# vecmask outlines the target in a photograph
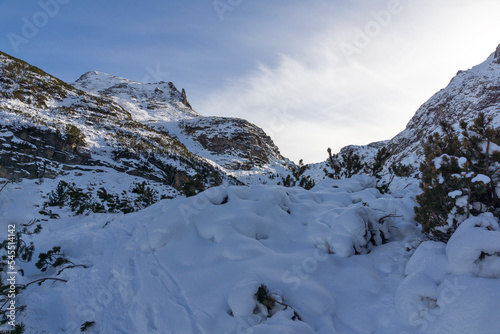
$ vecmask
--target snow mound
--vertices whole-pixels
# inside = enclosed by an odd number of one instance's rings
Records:
[[[491,310],[497,308],[498,300],[500,293],[500,260],[500,231],[498,220],[490,214],[484,214],[478,217],[473,217],[463,222],[449,241],[447,245],[437,242],[428,241],[421,244],[407,263],[405,272],[407,276],[402,282],[395,294],[395,303],[398,311],[418,333],[436,334],[440,333],[469,334],[467,333],[496,334],[500,325],[500,318],[492,315]]]
[[[459,275],[472,275],[487,278],[500,278],[500,229],[498,220],[490,214],[484,214],[478,217],[473,217],[463,222],[450,239],[446,248],[451,273]]]

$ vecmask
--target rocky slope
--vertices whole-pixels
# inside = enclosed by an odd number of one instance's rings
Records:
[[[421,159],[422,155],[422,144],[430,134],[440,130],[439,125],[440,121],[445,121],[452,124],[455,129],[459,130],[460,121],[472,122],[480,112],[493,117],[495,126],[500,128],[500,44],[496,51],[484,62],[467,71],[459,71],[457,76],[453,78],[448,86],[436,94],[419,108],[408,124],[405,130],[392,139],[386,146],[393,155],[388,163],[400,161],[407,163],[412,163]]]
[[[363,162],[368,163],[372,161],[378,150],[384,147],[389,151],[390,155],[385,164],[386,169],[394,163],[402,163],[417,168],[423,157],[423,145],[431,133],[441,130],[439,124],[441,120],[449,123],[456,129],[457,133],[461,132],[459,124],[463,121],[470,123],[482,112],[494,118],[493,125],[500,128],[500,45],[495,52],[484,62],[466,71],[460,71],[451,81],[448,86],[437,93],[421,106],[402,132],[390,140],[381,142],[372,143],[365,146],[347,146],[339,152],[341,156],[352,151],[360,156]],[[328,160],[319,164],[311,165],[310,175],[316,178],[324,178],[323,168],[330,169]]]
[[[180,91],[171,83],[144,84],[98,72],[90,72],[84,75],[73,84],[68,84],[16,58],[0,52],[0,177],[8,179],[54,177],[76,169],[82,172],[105,172],[110,169],[142,178],[180,190],[185,185],[196,180],[198,188],[227,183],[252,182],[254,174],[274,173],[278,170],[287,173],[289,163],[285,161],[272,141],[261,129],[243,120],[226,118],[203,117],[191,108],[184,90]]]
[[[75,82],[74,86],[90,93],[108,97],[130,112],[133,119],[157,130],[168,134],[181,141],[192,152],[214,162],[230,173],[234,172],[237,177],[246,174],[236,171],[249,170],[255,167],[264,167],[270,165],[285,165],[284,159],[280,154],[278,149],[269,137],[259,128],[245,120],[233,118],[215,117],[205,117],[194,111],[189,103],[184,88],[181,93],[172,83],[145,84],[99,72],[89,72]]]

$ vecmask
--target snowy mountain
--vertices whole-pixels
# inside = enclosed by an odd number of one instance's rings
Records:
[[[358,154],[364,163],[371,163],[378,150],[384,147],[389,151],[390,155],[385,164],[386,168],[395,163],[400,163],[418,168],[419,163],[423,158],[423,145],[431,133],[440,132],[440,121],[445,121],[453,126],[456,131],[460,133],[460,122],[464,121],[469,124],[482,112],[494,118],[493,125],[500,128],[500,44],[496,51],[492,54],[482,63],[466,71],[459,71],[456,77],[452,79],[448,86],[437,93],[421,106],[403,131],[390,140],[362,146],[347,146],[338,153],[344,155],[350,152]],[[310,166],[313,171],[309,173],[316,178],[320,177],[324,168],[329,168],[328,161]]]
[[[172,83],[143,84],[103,73],[95,72],[89,72],[75,82],[74,86],[90,93],[109,97],[129,112],[134,120],[162,132],[167,133],[181,142],[193,153],[217,164],[227,173],[232,175],[246,183],[251,175],[248,171],[258,171],[263,174],[276,172],[278,170],[286,171],[289,162],[285,162],[278,149],[269,137],[258,127],[242,119],[218,117],[205,117],[194,111],[189,103],[184,89],[180,93]]]
[[[134,119],[145,123],[162,121],[168,122],[195,118],[201,115],[192,110],[183,89],[183,93],[179,92],[173,83],[168,83],[162,82],[155,84],[145,84],[118,77],[109,74],[93,71],[83,75],[72,85],[75,87],[89,93],[97,95],[104,95],[112,98],[127,110],[130,111]]]
[[[448,86],[436,94],[419,108],[408,124],[405,130],[392,139],[386,146],[393,155],[389,162],[401,161],[408,164],[421,159],[423,153],[422,148],[422,142],[426,140],[429,135],[439,130],[439,121],[445,121],[453,126],[458,132],[460,128],[460,122],[464,121],[470,124],[477,116],[481,112],[493,117],[495,127],[500,127],[500,44],[495,53],[491,54],[485,62],[466,71],[459,71],[456,77],[452,79]]]
[[[285,161],[272,141],[261,129],[243,120],[217,117],[203,117],[192,109],[187,99],[185,91],[179,92],[172,83],[144,84],[98,72],[90,72],[84,75],[72,85],[65,83],[35,67],[0,52],[0,110],[2,117],[0,128],[2,144],[0,154],[0,176],[8,179],[25,178],[54,177],[76,169],[86,172],[107,172],[111,169],[148,180],[153,183],[172,187],[172,192],[182,189],[186,183],[192,188],[191,183],[198,182],[195,191],[224,182],[235,184],[253,182],[266,174],[289,173],[289,162]]]
[[[337,180],[325,178],[325,163],[306,166],[290,163],[262,130],[242,119],[202,116],[193,110],[184,90],[179,91],[172,83],[145,84],[99,72],[89,72],[70,85],[18,59],[0,52],[0,242],[0,308],[0,332],[22,323],[26,334],[85,333],[232,334],[365,334],[499,334],[498,302],[500,295],[500,222],[489,212],[463,220],[446,244],[428,239],[415,220],[416,196],[422,192],[415,177],[395,177],[382,193],[376,177],[359,175]],[[389,162],[417,163],[422,156],[420,142],[437,129],[437,120],[445,119],[456,127],[460,121],[473,119],[481,111],[495,117],[495,126],[499,126],[500,48],[484,63],[458,75],[450,84],[421,107],[403,132],[390,141],[343,148],[342,154],[357,152],[365,162],[373,160],[380,148],[389,148]],[[317,182],[293,186],[307,180],[306,174]]]

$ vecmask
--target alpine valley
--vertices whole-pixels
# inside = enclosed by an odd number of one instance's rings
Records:
[[[457,74],[448,85],[423,104],[402,132],[388,141],[345,147],[334,155],[325,143],[325,162],[306,165],[285,159],[271,138],[259,127],[243,119],[200,115],[189,103],[187,93],[170,82],[142,83],[99,72],[88,72],[69,84],[23,61],[0,52],[0,226],[1,256],[0,330],[30,333],[210,333],[437,334],[499,334],[500,325],[500,233],[498,199],[500,192],[500,46],[481,64]],[[426,161],[439,176],[444,165],[465,170],[452,173],[457,188],[444,194],[452,201],[448,220],[433,230],[448,235],[445,239],[422,228],[425,224],[417,219],[414,208],[423,205]],[[444,151],[430,158],[428,140],[431,135],[465,145],[481,134],[477,119],[486,119],[485,139],[476,139],[486,170],[467,169],[476,160]],[[485,196],[483,190],[493,197],[488,207],[470,199]]]

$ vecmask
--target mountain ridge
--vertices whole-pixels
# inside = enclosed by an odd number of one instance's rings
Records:
[[[23,61],[2,53],[0,60],[0,107],[2,114],[1,130],[0,175],[5,178],[38,178],[41,174],[48,177],[55,177],[68,169],[80,168],[75,165],[108,167],[126,173],[171,186],[178,190],[197,179],[199,190],[225,182],[232,184],[252,181],[259,172],[273,174],[278,170],[287,174],[289,162],[285,161],[272,141],[260,128],[243,120],[218,117],[204,117],[192,109],[187,99],[185,90],[180,91],[171,83],[145,84],[95,71],[84,74],[72,86]],[[200,127],[196,123],[204,123],[205,133],[200,133]]]

